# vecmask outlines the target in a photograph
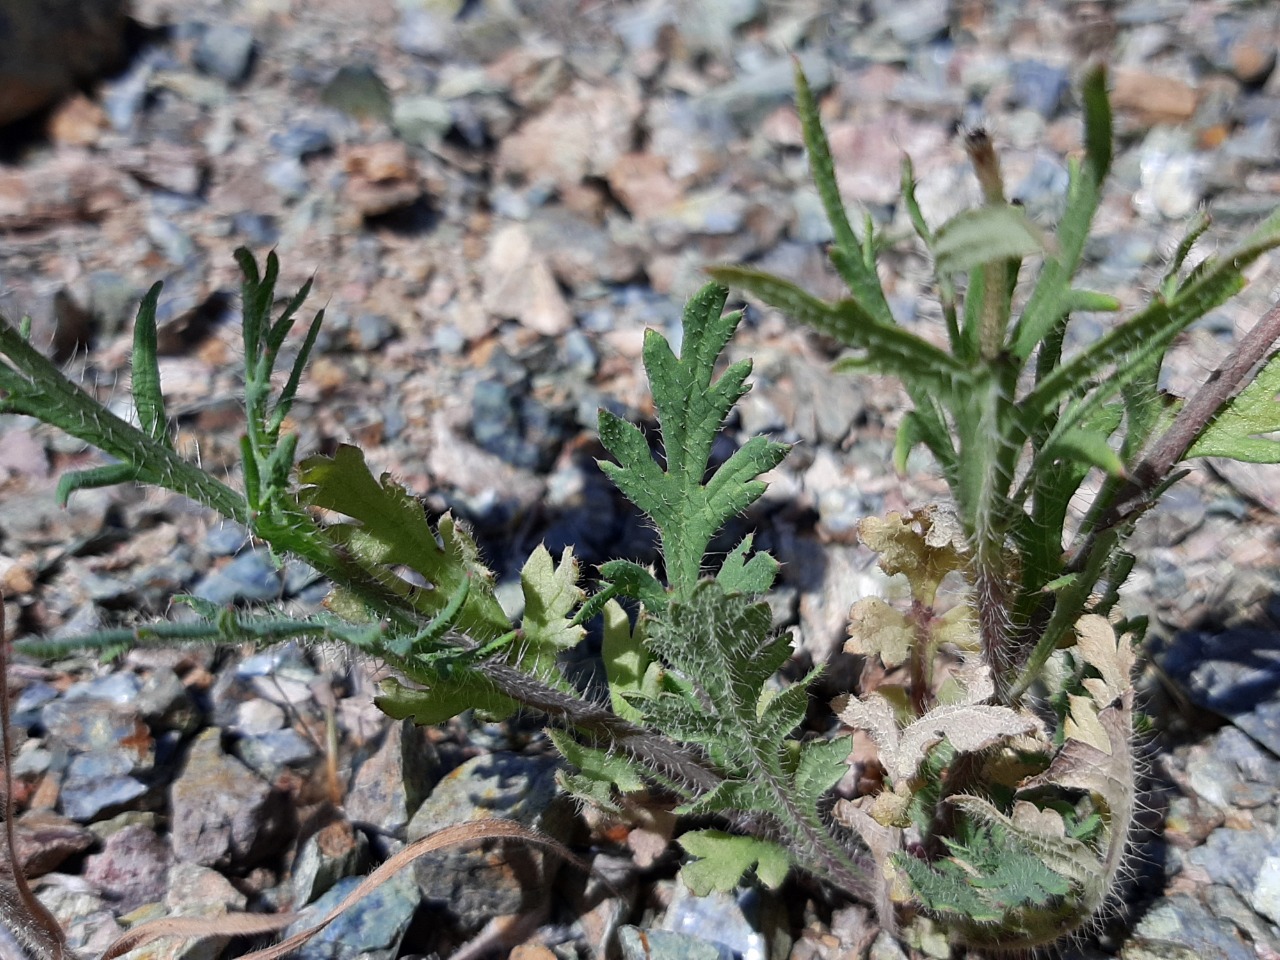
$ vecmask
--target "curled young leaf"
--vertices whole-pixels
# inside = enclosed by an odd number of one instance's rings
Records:
[[[879,555],[879,565],[888,575],[903,574],[911,584],[913,599],[931,607],[942,579],[950,572],[963,569],[968,565],[967,548],[960,525],[953,514],[936,505],[930,505],[905,514],[892,512],[885,518],[867,517],[858,525],[859,536],[863,543]]]
[[[878,597],[868,597],[856,602],[850,610],[848,633],[849,637],[844,646],[845,652],[867,656],[878,656],[886,667],[892,668],[906,661],[916,640],[916,632],[905,616]]]

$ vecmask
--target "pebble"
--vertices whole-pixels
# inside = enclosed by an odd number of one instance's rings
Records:
[[[335,816],[300,843],[291,867],[289,885],[294,906],[311,903],[343,879],[361,875],[369,869],[369,843],[365,833],[356,830],[348,820]]]
[[[1280,698],[1275,695],[1280,686],[1280,635],[1272,631],[1242,628],[1215,634],[1199,631],[1182,631],[1157,656],[1157,661],[1179,684],[1195,704],[1225,717],[1273,754],[1280,754]]]
[[[148,793],[148,788],[130,775],[135,769],[135,762],[121,751],[102,750],[78,754],[71,761],[59,794],[59,802],[63,813],[71,819],[86,823],[112,815],[134,804]]]
[[[758,919],[761,909],[760,894],[752,889],[735,894],[717,891],[704,896],[696,896],[677,880],[674,886],[674,893],[660,924],[661,929],[713,944],[740,960],[769,960],[767,937],[758,929]]]
[[[491,816],[511,819],[555,837],[563,836],[573,813],[560,796],[555,783],[555,761],[509,752],[476,757],[449,773],[423,802],[408,825],[407,838],[410,842],[454,823],[481,821]],[[472,848],[447,850],[429,854],[415,862],[414,873],[424,898],[442,904],[461,930],[474,932],[494,917],[533,910],[545,896],[558,861],[520,844],[507,844],[501,861]]]
[[[274,853],[288,818],[281,797],[238,760],[225,754],[220,746],[221,732],[214,727],[199,734],[189,749],[183,768],[170,789],[171,837],[174,853],[178,860],[216,867],[251,866]]]
[[[363,897],[358,907],[345,912],[295,951],[295,957],[305,960],[394,960],[400,941],[419,907],[420,895],[408,871],[402,871]],[[362,881],[358,876],[341,879],[303,913],[297,922],[284,932],[287,936],[313,925],[346,897]]]
[[[353,822],[367,824],[388,835],[402,837],[412,817],[443,774],[440,759],[425,730],[409,721],[390,723],[380,745],[355,769],[344,809]]]
[[[735,954],[729,947],[692,936],[668,931],[645,929],[632,926],[622,926],[619,931],[619,941],[625,960],[734,960]]]
[[[107,892],[121,913],[127,913],[146,903],[163,899],[169,888],[168,874],[173,862],[173,854],[167,843],[146,826],[134,825],[122,829],[105,838],[102,851],[86,858],[84,873],[85,878]]]
[[[279,598],[282,586],[280,573],[266,550],[252,549],[237,556],[229,563],[211,572],[200,579],[191,590],[193,595],[208,602],[220,605],[249,601],[262,601]]]
[[[1070,72],[1065,66],[1056,66],[1033,60],[1015,62],[1011,68],[1013,87],[1011,95],[1012,102],[1018,106],[1028,108],[1047,119],[1051,119],[1056,113],[1070,86]]]
[[[306,769],[312,766],[318,758],[318,749],[314,743],[293,729],[288,728],[268,732],[258,735],[244,737],[237,742],[235,751],[237,756],[251,769],[268,782],[273,782],[284,768]]]
[[[1197,900],[1185,894],[1176,894],[1161,899],[1141,918],[1131,939],[1123,946],[1120,955],[1124,960],[1167,960],[1179,950],[1189,957],[1212,957],[1224,960],[1256,960],[1256,953],[1233,924],[1212,914]]]
[[[216,24],[203,31],[194,50],[193,61],[197,68],[232,85],[238,85],[248,77],[254,56],[255,44],[252,31],[246,27],[230,24]]]
[[[391,98],[385,83],[373,67],[366,65],[342,65],[320,91],[321,102],[340,111],[357,120],[364,119],[380,121],[390,121],[392,114]]]

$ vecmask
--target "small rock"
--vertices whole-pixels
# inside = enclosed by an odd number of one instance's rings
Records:
[[[884,5],[882,12],[884,22],[895,39],[905,46],[912,48],[943,36],[948,29],[949,5],[945,0],[906,0]]]
[[[1223,811],[1232,808],[1253,809],[1275,801],[1280,788],[1280,760],[1260,748],[1254,740],[1235,727],[1227,726],[1204,743],[1191,746],[1186,759],[1186,773],[1189,786],[1202,798]]]
[[[1143,917],[1120,953],[1122,960],[1188,960],[1212,957],[1216,960],[1257,960],[1252,944],[1245,942],[1234,925],[1211,914],[1196,900],[1184,893],[1160,899]]]
[[[87,851],[96,841],[94,834],[73,820],[49,810],[27,810],[15,821],[15,853],[24,875],[30,880],[55,870],[67,858]]]
[[[193,595],[214,604],[223,605],[241,601],[261,601],[279,598],[281,591],[281,577],[268,552],[260,549],[251,549],[239,555],[228,564],[206,575],[192,589]]]
[[[345,801],[345,810],[352,821],[368,824],[399,838],[425,798],[441,776],[440,760],[424,728],[406,720],[390,724],[380,747],[357,768]]]
[[[573,326],[573,315],[558,286],[545,257],[535,249],[527,228],[521,224],[509,224],[497,229],[491,239],[486,261],[484,299],[485,309],[492,315],[505,319],[513,319],[537,333],[547,336],[560,336]]]
[[[279,730],[286,724],[286,718],[284,710],[276,704],[264,699],[251,699],[238,704],[234,720],[228,725],[231,730],[244,736],[259,736]]]
[[[310,768],[319,757],[316,745],[292,728],[286,728],[254,736],[243,737],[236,745],[236,753],[243,762],[265,780],[272,783],[286,767],[301,769]]]
[[[141,742],[149,739],[149,735],[133,707],[112,703],[94,698],[86,698],[78,701],[56,700],[45,705],[41,711],[41,721],[50,737],[77,752],[110,751],[117,749],[122,742]]]
[[[272,855],[272,843],[278,843],[286,818],[279,798],[267,785],[240,762],[221,750],[219,729],[209,729],[200,734],[192,745],[182,771],[171,787],[172,843],[176,859],[208,866],[251,866],[263,857]]]
[[[84,878],[110,894],[121,913],[127,913],[142,905],[162,898],[168,889],[168,873],[173,861],[173,854],[168,845],[149,828],[139,825],[126,827],[107,838],[102,852],[85,858]]]
[[[77,821],[87,822],[111,815],[135,803],[148,792],[146,786],[129,775],[134,769],[135,762],[121,750],[105,750],[79,754],[72,759],[60,791],[59,802],[64,814]]]
[[[252,65],[255,46],[252,31],[245,27],[228,24],[217,24],[204,31],[196,46],[193,57],[195,66],[203,72],[217,77],[232,85],[238,84],[246,79]]]
[[[1197,92],[1186,83],[1175,78],[1162,76],[1131,68],[1117,68],[1111,74],[1111,102],[1114,110],[1131,112],[1148,126],[1162,123],[1177,124],[1191,120],[1197,105]]]
[[[1275,695],[1280,686],[1280,633],[1257,629],[1234,629],[1216,635],[1200,631],[1185,631],[1178,634],[1156,658],[1162,667],[1187,693],[1192,702],[1225,717],[1272,753],[1280,754],[1280,698]]]
[[[1275,923],[1280,915],[1280,842],[1271,831],[1262,829],[1242,830],[1223,827],[1211,832],[1203,846],[1188,852],[1187,859],[1204,870],[1214,882],[1229,886],[1261,913]]]
[[[407,837],[411,842],[443,827],[464,822],[476,823],[493,816],[511,819],[555,837],[563,835],[570,808],[557,802],[556,763],[547,759],[509,753],[496,753],[471,759],[445,777],[422,804],[408,826]],[[439,851],[417,860],[414,871],[424,898],[445,903],[461,929],[474,932],[495,916],[527,912],[546,897],[556,861],[523,844],[506,844],[501,859],[472,848]]]
[[[338,816],[313,833],[300,844],[291,869],[290,889],[295,907],[310,903],[345,878],[357,876],[368,868],[369,844],[365,834],[356,830],[348,820]]]
[[[735,960],[735,953],[728,947],[689,935],[660,930],[645,929],[632,926],[622,926],[619,931],[619,940],[624,960]]]
[[[1158,128],[1150,133],[1142,146],[1140,156],[1140,187],[1133,200],[1135,208],[1149,219],[1160,217],[1179,220],[1184,219],[1196,210],[1203,199],[1205,159],[1194,152],[1189,135],[1186,131]]]
[[[1017,62],[1012,67],[1013,88],[1011,98],[1015,105],[1031,109],[1046,119],[1051,119],[1056,113],[1070,86],[1070,74],[1066,66],[1055,66],[1033,60]]]
[[[397,96],[393,103],[392,124],[398,135],[406,141],[424,147],[431,147],[439,144],[454,123],[453,112],[448,103],[436,97],[425,95]]]
[[[696,896],[677,879],[674,894],[660,925],[662,929],[708,942],[728,950],[730,955],[746,960],[767,960],[769,953],[766,938],[757,927],[760,908],[760,895],[754,890],[743,891],[737,895],[716,891],[706,896]]]
[[[356,318],[355,327],[355,338],[357,348],[367,352],[375,351],[397,335],[397,330],[390,318],[383,314],[363,313]]]
[[[498,152],[498,166],[500,174],[521,176],[530,181],[547,180],[559,186],[575,185],[587,176],[604,176],[616,160],[631,148],[634,126],[640,114],[641,102],[639,91],[635,84],[590,84],[580,81],[552,101],[545,110],[523,123],[514,133],[502,139]]]
[[[346,911],[296,950],[294,955],[303,960],[393,960],[403,936],[418,908],[421,898],[409,872],[402,871],[361,898],[358,907]],[[284,932],[287,936],[310,927],[336,907],[362,880],[358,877],[348,877],[340,880],[303,913],[295,923]]]
[[[74,951],[84,950],[92,943],[93,949],[85,952],[99,953],[123,932],[106,900],[92,891],[78,878],[52,874],[45,878],[36,893],[37,899],[48,909],[65,934],[67,948]]]
[[[158,667],[147,677],[137,695],[136,704],[137,708],[153,730],[175,730],[186,732],[194,730],[200,719],[199,711],[181,680],[173,670],[166,667]]]
[[[332,136],[327,128],[312,123],[302,123],[293,125],[282,131],[272,133],[268,141],[273,150],[299,160],[319,154],[326,153],[333,149]]]
[[[320,96],[321,102],[359,120],[390,121],[392,116],[392,103],[386,85],[373,67],[344,65],[335,74],[322,88]]]

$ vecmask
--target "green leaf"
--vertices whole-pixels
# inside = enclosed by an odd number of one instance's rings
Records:
[[[964,273],[986,264],[1038,254],[1046,249],[1047,241],[1042,231],[1034,225],[1019,207],[1006,206],[985,206],[964,211],[938,228],[932,247],[937,271],[941,274]]]
[[[748,534],[728,555],[717,574],[717,579],[726,591],[758,596],[767,592],[773,585],[779,566],[778,562],[769,553],[759,552],[753,555],[749,561],[745,559],[753,544],[754,535]]]
[[[1063,456],[1097,467],[1110,475],[1120,477],[1125,475],[1125,466],[1120,456],[1109,444],[1110,431],[1094,430],[1086,428],[1072,428],[1044,448],[1044,456],[1048,458]]]
[[[1280,463],[1280,440],[1262,435],[1280,432],[1280,352],[1271,357],[1252,382],[1229,403],[1189,449],[1187,457],[1223,456],[1254,463]]]
[[[754,869],[759,880],[768,888],[774,889],[784,881],[791,866],[791,858],[784,848],[775,843],[750,837],[738,836],[715,830],[690,831],[678,838],[681,845],[695,860],[682,868],[681,877],[688,888],[697,896],[705,896],[714,891],[732,892],[744,874]]]
[[[578,586],[578,566],[571,547],[565,549],[557,566],[544,545],[538,545],[520,571],[525,604],[522,627],[525,650],[521,656],[553,661],[556,653],[577,645],[585,634],[585,629],[573,622],[572,612],[582,601],[584,593]],[[532,672],[544,672],[531,663]]]
[[[884,373],[896,375],[920,389],[950,396],[960,390],[968,378],[967,370],[958,360],[912,333],[878,321],[854,300],[844,300],[834,304],[826,303],[789,281],[751,269],[738,267],[717,267],[708,271],[718,280],[735,286],[775,307],[792,318],[833,337],[848,346],[867,351],[866,364]]]
[[[797,105],[813,179],[831,227],[835,241],[832,252],[832,261],[855,299],[868,314],[883,324],[892,325],[894,321],[876,271],[874,262],[864,255],[864,247],[859,242],[849,222],[839,191],[829,144],[822,126],[817,104],[798,60],[795,71]]]
[[[722,314],[728,290],[709,283],[685,307],[682,356],[677,359],[667,341],[654,330],[646,331],[644,360],[658,413],[666,462],[665,469],[656,462],[640,429],[601,409],[599,417],[600,440],[618,462],[599,464],[623,493],[653,519],[660,532],[668,580],[677,595],[687,596],[698,580],[709,541],[724,523],[758,499],[766,487],[757,477],[780,463],[788,448],[757,436],[742,446],[705,482],[714,440],[734,404],[745,394],[750,362],[733,363],[718,380],[713,380],[716,362],[741,318],[741,313]]]
[[[441,612],[464,578],[471,577],[470,592],[457,622],[459,629],[483,642],[507,632],[511,625],[493,594],[491,573],[480,563],[475,542],[449,517],[442,518],[438,526],[439,540],[427,521],[421,504],[386,476],[379,481],[373,477],[359,448],[343,444],[332,457],[315,456],[301,463],[298,475],[303,486],[298,497],[307,505],[335,511],[357,520],[359,525],[333,524],[329,533],[372,563],[388,569],[401,564],[415,570],[435,588],[417,591],[405,583],[400,594],[411,599],[414,609],[431,617]]]
[[[642,693],[644,679],[651,660],[644,645],[644,623],[639,623],[633,629],[626,611],[616,601],[610,600],[603,609],[603,634],[601,655],[604,663],[612,708],[621,718],[637,723],[643,722],[643,714],[627,700],[627,694]]]
[[[470,709],[495,718],[503,718],[515,712],[519,704],[499,691],[486,677],[474,671],[463,669],[448,675],[432,676],[429,688],[422,690],[410,688],[394,678],[383,681],[380,687],[382,693],[375,698],[376,705],[393,719],[410,719],[418,725],[428,726],[442,723]]]
[[[158,367],[156,317],[157,303],[163,284],[157,281],[142,299],[135,322],[133,348],[131,363],[131,382],[134,404],[143,432],[158,442],[168,443],[168,426]]]
[[[579,773],[564,777],[563,782],[576,794],[607,810],[616,812],[619,808],[613,797],[615,788],[621,794],[640,792],[647,789],[646,780],[637,772],[636,761],[619,753],[582,744],[566,732],[549,728],[547,733],[557,750]]]
[[[664,587],[651,571],[631,561],[623,560],[612,560],[600,565],[601,576],[622,594],[644,604],[650,610],[659,609],[666,605],[667,595]]]

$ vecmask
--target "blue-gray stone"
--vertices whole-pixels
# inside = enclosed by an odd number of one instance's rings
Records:
[[[1048,119],[1055,115],[1069,87],[1070,75],[1067,67],[1055,67],[1039,61],[1021,61],[1012,65],[1012,78],[1013,82],[1012,99],[1016,105],[1030,109]]]
[[[278,191],[285,200],[297,199],[307,194],[310,188],[310,184],[306,171],[297,157],[285,157],[267,164],[263,174],[264,180]]]
[[[1024,208],[1029,216],[1038,222],[1055,222],[1061,215],[1065,207],[1069,176],[1067,168],[1053,156],[1037,155],[1031,169],[1014,190],[1013,196]]]
[[[272,148],[284,155],[298,159],[329,151],[333,146],[332,136],[326,128],[311,124],[300,124],[289,127],[287,130],[270,134],[269,143]]]
[[[560,795],[555,780],[556,763],[545,758],[500,752],[471,759],[445,776],[421,805],[406,828],[410,842],[447,826],[461,822],[480,823],[491,817],[511,819],[555,837],[564,836],[573,811],[567,803],[556,803]],[[559,864],[526,845],[506,844],[500,859],[475,848],[441,850],[424,856],[415,863],[414,872],[424,898],[444,904],[462,931],[474,932],[495,915],[524,912],[537,906],[547,895],[551,872]]]
[[[722,944],[714,943],[692,936],[662,930],[644,929],[632,926],[624,926],[619,929],[619,940],[624,960],[737,960],[733,951]]]
[[[756,927],[760,909],[759,896],[754,890],[743,891],[736,895],[717,891],[705,896],[696,896],[682,883],[677,881],[674,895],[660,926],[666,930],[721,946],[740,960],[769,960],[766,939]]]
[[[1270,857],[1280,856],[1280,841],[1261,829],[1249,830],[1220,827],[1209,834],[1204,844],[1190,851],[1186,857],[1191,863],[1202,868],[1214,882],[1229,886],[1247,900],[1263,863]]]
[[[238,556],[225,566],[208,574],[197,583],[192,592],[196,597],[219,605],[232,603],[236,601],[261,601],[277,598],[281,591],[281,577],[267,552],[263,550],[250,550]]]
[[[134,702],[143,683],[136,674],[125,672],[118,672],[86,681],[77,682],[67,689],[62,697],[68,701],[88,699],[102,700],[118,704],[128,704]]]
[[[245,27],[227,24],[217,24],[204,31],[195,48],[193,60],[196,67],[204,73],[220,78],[229,84],[238,84],[246,78],[252,64],[255,44],[252,31]]]
[[[1254,740],[1236,727],[1226,726],[1203,744],[1192,747],[1187,756],[1186,769],[1188,784],[1197,795],[1220,809],[1231,807],[1253,809],[1275,801],[1280,790],[1280,759],[1260,748]]]
[[[1158,656],[1158,663],[1186,692],[1193,703],[1227,718],[1273,753],[1280,754],[1280,631],[1241,628],[1216,634],[1200,631],[1185,631],[1178,634]]]
[[[420,903],[420,896],[409,871],[402,871],[361,899],[358,906],[348,910],[296,950],[294,955],[301,960],[388,960],[395,956],[402,938]],[[315,924],[347,896],[362,880],[358,876],[341,879],[301,914],[298,920],[285,933],[291,935]]]
[[[319,756],[315,745],[292,728],[286,728],[243,738],[236,744],[236,753],[245,764],[266,779],[272,780],[286,767],[304,767],[309,765]]]
[[[104,750],[81,754],[73,758],[61,788],[59,800],[62,811],[69,818],[82,822],[90,822],[113,814],[125,809],[147,793],[147,787],[129,775],[134,766],[133,761],[121,751]]]
[[[234,554],[246,545],[250,539],[247,530],[241,525],[233,521],[225,520],[214,525],[209,529],[204,538],[204,547],[211,554],[215,556],[229,556]]]
[[[12,708],[11,720],[15,727],[30,727],[39,721],[41,709],[47,704],[57,699],[59,695],[58,689],[46,682],[37,680],[30,683],[23,688]]]
[[[1124,960],[1165,960],[1172,956],[1195,956],[1217,960],[1256,960],[1256,954],[1251,943],[1247,943],[1240,935],[1235,925],[1208,912],[1200,902],[1185,894],[1178,894],[1158,901],[1143,917],[1121,954]]]
[[[116,749],[121,742],[137,735],[139,723],[136,710],[127,706],[92,698],[85,698],[77,701],[55,700],[46,704],[41,710],[41,722],[52,739],[77,752],[87,752]]]
[[[383,314],[365,313],[358,316],[355,323],[355,332],[356,344],[359,349],[370,352],[376,350],[397,335],[397,330],[390,318]]]
[[[246,240],[248,244],[257,247],[271,247],[279,241],[280,232],[276,218],[270,215],[247,211],[242,211],[232,216],[232,231]]]

